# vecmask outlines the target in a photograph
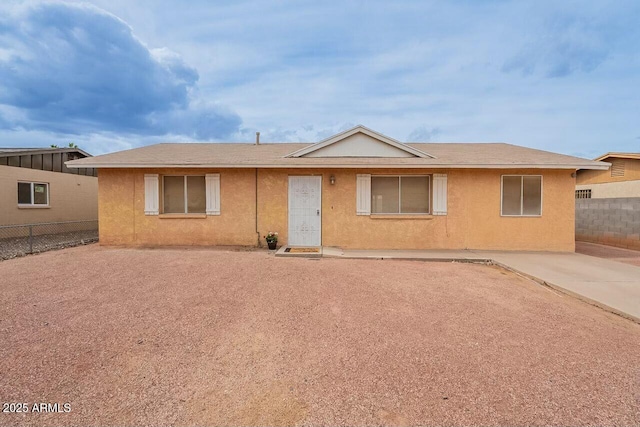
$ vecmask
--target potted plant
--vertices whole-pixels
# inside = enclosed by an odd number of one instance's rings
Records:
[[[278,232],[275,232],[269,231],[265,237],[266,241],[267,241],[268,247],[271,250],[275,250],[278,239]]]

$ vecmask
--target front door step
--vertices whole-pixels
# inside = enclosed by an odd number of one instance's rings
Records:
[[[283,246],[277,250],[275,256],[280,257],[295,257],[314,258],[318,258],[322,257],[322,247],[309,247],[287,246]]]

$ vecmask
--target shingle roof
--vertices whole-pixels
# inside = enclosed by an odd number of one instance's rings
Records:
[[[288,154],[312,145],[308,143],[263,143],[258,145],[243,143],[164,143],[66,162],[68,167],[123,168],[163,168],[167,167],[182,168],[186,167],[241,168],[402,168],[541,168],[574,169],[607,169],[610,164],[503,143],[411,143],[407,145],[430,154],[436,158],[384,158],[378,157],[310,158],[306,157],[288,158]]]

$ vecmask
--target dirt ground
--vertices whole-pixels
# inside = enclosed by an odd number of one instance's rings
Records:
[[[275,258],[266,252],[199,249],[111,249],[89,245],[0,262],[0,398],[3,403],[24,402],[31,411],[25,414],[0,413],[0,425],[538,425],[640,425],[640,325],[491,266],[430,262],[327,259],[317,260]],[[70,403],[71,413],[32,413],[33,403]]]
[[[583,254],[630,264],[636,266],[640,266],[640,251],[633,250],[586,242],[576,242],[576,252]]]

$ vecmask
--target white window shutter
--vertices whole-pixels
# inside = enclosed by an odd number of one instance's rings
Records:
[[[159,215],[159,178],[158,174],[144,174],[145,192],[145,215]]]
[[[447,215],[447,174],[433,174],[433,215]]]
[[[206,215],[220,215],[220,174],[206,174]]]
[[[371,211],[371,174],[357,174],[357,202],[356,211],[357,215],[370,215]]]

